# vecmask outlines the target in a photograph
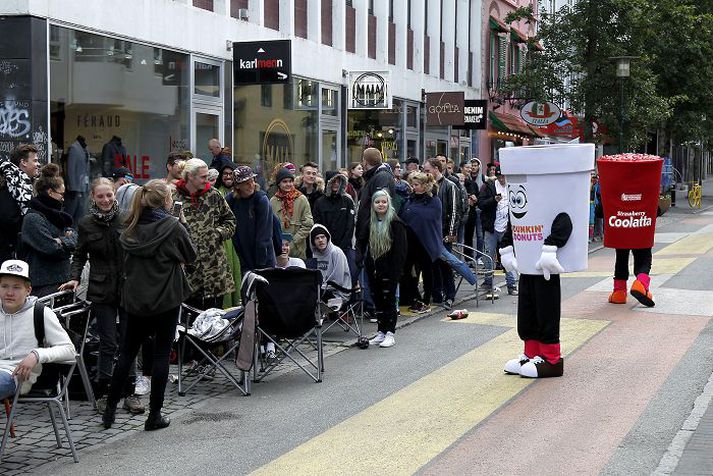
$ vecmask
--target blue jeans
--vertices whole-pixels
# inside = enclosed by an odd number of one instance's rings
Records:
[[[368,276],[365,268],[362,268],[360,275],[360,281],[365,310],[372,311],[375,309],[375,305],[371,295],[371,293]]]
[[[492,271],[492,266],[495,262],[498,243],[502,240],[504,233],[496,231],[494,232],[485,231],[484,235],[485,253],[492,258],[492,261],[486,260],[485,267],[486,271]],[[515,271],[506,272],[506,282],[508,288],[514,288],[516,285],[516,280]],[[492,287],[492,275],[486,274],[484,281],[484,287]]]
[[[0,400],[14,396],[17,387],[15,382],[15,378],[9,373],[4,371],[0,371]]]
[[[471,285],[475,285],[478,280],[470,268],[462,261],[447,250],[445,246],[441,246],[441,252],[440,259],[449,265],[454,271],[460,275]]]

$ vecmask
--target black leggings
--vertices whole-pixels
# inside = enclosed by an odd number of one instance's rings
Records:
[[[559,343],[560,331],[561,298],[560,278],[558,274],[551,275],[549,280],[545,280],[544,276],[536,275],[521,274],[519,280],[519,290],[517,323],[518,335],[523,341],[530,340],[535,340],[545,344],[554,344]]]
[[[398,282],[394,280],[384,279],[380,279],[370,273],[369,275],[370,287],[376,310],[376,315],[378,322],[378,331],[385,333],[390,332],[395,333],[397,317],[396,302],[396,290]]]
[[[411,305],[416,299],[429,305],[433,289],[433,264],[428,253],[421,244],[417,236],[408,228],[407,236],[408,242],[407,258],[401,280],[400,296],[399,300],[402,305]],[[423,282],[423,298],[421,298],[418,289],[418,274],[421,274]]]
[[[140,347],[147,337],[154,336],[154,342],[153,365],[151,379],[150,412],[159,412],[163,405],[165,391],[167,384],[169,369],[169,358],[177,324],[179,307],[176,307],[162,313],[149,316],[142,316],[129,313],[126,336],[121,346],[118,363],[114,371],[108,397],[108,405],[116,406],[121,396],[123,384],[128,375],[131,364],[137,355]]]
[[[627,280],[629,276],[628,264],[629,258],[629,251],[632,252],[634,259],[634,276],[643,273],[648,275],[650,272],[652,264],[652,248],[646,248],[644,249],[616,249],[616,257],[614,279],[621,280]]]

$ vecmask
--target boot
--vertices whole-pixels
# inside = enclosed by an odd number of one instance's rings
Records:
[[[650,278],[646,273],[640,273],[637,278],[633,283],[630,291],[631,295],[637,299],[642,305],[649,307],[654,307],[655,305],[652,294],[649,290]]]
[[[102,416],[102,422],[104,429],[109,429],[115,421],[115,415],[118,402],[112,402],[107,399],[106,404]]]
[[[613,292],[609,295],[609,303],[618,304],[626,304],[627,300],[626,280],[614,279],[614,288]]]
[[[161,415],[160,411],[155,412],[151,411],[145,423],[145,431],[152,431],[162,429],[168,427],[170,424],[170,419],[167,418]]]

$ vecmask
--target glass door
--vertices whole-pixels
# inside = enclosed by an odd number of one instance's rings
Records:
[[[208,148],[208,143],[211,139],[216,138],[222,142],[220,123],[221,124],[220,112],[203,109],[194,108],[194,115],[193,120],[195,137],[193,142],[194,146],[195,156],[204,160],[209,166],[213,158]]]
[[[340,142],[337,128],[322,128],[322,129],[320,145],[321,153],[321,167],[323,171],[332,170],[336,170],[341,165],[339,159]]]

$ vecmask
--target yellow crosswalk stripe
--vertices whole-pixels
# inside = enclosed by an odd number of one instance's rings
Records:
[[[669,245],[655,253],[656,256],[665,255],[689,255],[704,254],[713,248],[713,234],[709,233],[697,233],[695,234],[691,234],[684,238],[670,245]]]
[[[282,474],[301,475],[358,473],[399,474],[411,474],[423,466],[534,381],[504,374],[501,366],[520,351],[522,344],[515,329],[510,329],[492,340],[458,358],[299,446],[257,470],[254,474]],[[561,319],[562,348],[568,353],[580,346],[607,325],[606,321],[575,319]],[[470,323],[490,323],[507,327],[516,325],[513,316],[488,315],[471,319]],[[470,318],[454,322],[463,323]]]

